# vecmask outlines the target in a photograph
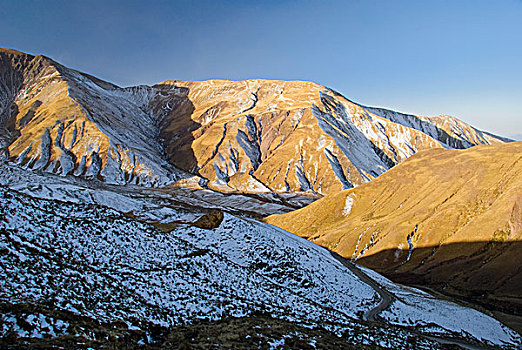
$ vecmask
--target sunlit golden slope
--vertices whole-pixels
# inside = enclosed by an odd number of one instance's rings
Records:
[[[163,134],[167,144],[167,156],[172,163],[186,170],[197,171],[210,181],[209,186],[223,190],[291,192],[306,191],[324,194],[361,184],[374,178],[419,150],[441,147],[464,148],[474,145],[502,142],[501,138],[489,136],[452,117],[444,116],[433,118],[407,115],[383,109],[365,107],[352,102],[336,92],[316,83],[299,81],[254,80],[241,81],[214,80],[208,81],[167,81],[156,86],[188,88],[188,98],[192,104],[192,112],[184,108],[181,114],[174,107],[164,124]]]
[[[235,81],[215,80],[197,82],[167,81],[156,85],[123,88],[68,68],[44,56],[34,56],[0,48],[0,152],[4,158],[30,169],[58,174],[100,179],[109,183],[160,186],[174,183],[207,186],[222,192],[263,194],[269,198],[278,198],[282,194],[303,193],[317,197],[367,182],[419,151],[430,148],[466,148],[478,144],[503,143],[504,139],[478,130],[448,115],[432,118],[403,114],[383,109],[360,106],[332,90],[312,82],[260,80]]]
[[[492,146],[478,146],[464,150],[451,150],[435,149],[421,152],[372,181],[356,188],[329,195],[304,208],[287,214],[268,217],[266,221],[290,231],[403,282],[431,286],[446,292],[473,297],[481,301],[518,307],[518,312],[522,312],[520,292],[522,285],[522,141]]]

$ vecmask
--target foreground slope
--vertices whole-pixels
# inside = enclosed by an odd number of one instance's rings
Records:
[[[284,344],[286,338],[310,337],[316,332],[329,335],[345,345],[367,345],[373,348],[441,348],[435,340],[516,348],[521,342],[516,334],[492,318],[474,310],[439,300],[419,291],[398,286],[371,271],[363,272],[394,297],[387,309],[378,311],[380,322],[368,322],[360,318],[376,307],[380,298],[375,289],[333,258],[329,252],[307,241],[266,224],[240,219],[226,213],[221,224],[211,230],[195,227],[192,223],[194,213],[174,209],[170,215],[176,219],[175,225],[166,218],[154,226],[105,207],[37,199],[1,186],[0,191],[0,270],[3,276],[0,291],[0,329],[2,338],[23,344],[40,339],[57,342],[100,344],[121,336],[133,344],[141,343],[158,344],[169,340],[167,335],[183,327],[197,327],[203,321],[234,323],[251,318],[251,325],[282,324],[294,333],[280,334],[278,339],[264,339]],[[75,191],[70,187],[71,199]]]
[[[465,148],[479,144],[502,143],[504,139],[478,130],[452,117],[442,116],[432,118],[402,114],[387,110],[362,106],[319,84],[295,81],[290,82],[265,80],[188,82],[168,81],[156,85],[123,88],[68,68],[44,56],[35,56],[0,48],[0,149],[3,158],[33,170],[100,180],[114,184],[135,184],[149,186],[176,185],[193,188],[207,187],[221,192],[265,194],[278,199],[285,194],[303,192],[315,197],[369,181],[420,150],[431,148]]]
[[[266,221],[297,234],[399,281],[431,287],[447,293],[466,297],[510,313],[522,315],[522,302],[520,294],[522,287],[522,259],[520,253],[522,242],[522,142],[491,146],[479,146],[466,150],[431,150],[420,153],[371,182],[353,189],[330,195],[300,210],[285,215],[268,217]]]

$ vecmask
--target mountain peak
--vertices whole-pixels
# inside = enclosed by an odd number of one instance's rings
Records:
[[[477,130],[465,123],[449,117],[426,117],[404,114],[380,108],[366,107],[353,102],[336,92],[314,82],[255,79],[236,81],[224,80],[190,81],[170,80],[151,86],[122,88],[87,74],[70,69],[42,56],[25,56],[40,57],[47,63],[41,65],[32,59],[23,66],[3,59],[1,69],[6,72],[4,79],[16,72],[17,82],[5,82],[10,90],[2,105],[2,127],[6,130],[3,151],[11,160],[27,167],[67,175],[94,177],[118,184],[133,183],[163,185],[194,176],[206,187],[225,193],[252,193],[271,196],[282,202],[286,193],[300,193],[315,197],[359,185],[376,177],[420,150],[436,147],[451,148],[466,148],[474,145],[504,142],[501,138]],[[24,55],[15,51],[5,50],[10,55]]]

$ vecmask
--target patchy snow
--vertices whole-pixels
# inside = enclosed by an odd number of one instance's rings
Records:
[[[0,338],[14,333],[19,337],[42,338],[53,338],[65,335],[68,333],[69,323],[40,313],[21,315],[16,315],[8,312],[0,314]]]
[[[454,118],[446,116],[431,118],[404,114],[388,110],[363,106],[356,104],[341,97],[330,90],[320,91],[320,104],[312,106],[312,112],[322,130],[334,139],[337,147],[352,163],[359,171],[364,181],[368,181],[416,153],[419,149],[431,147],[458,148],[467,148],[477,144],[489,144],[495,141],[505,141],[501,138],[495,136],[489,137],[487,133],[482,132]],[[342,173],[330,150],[326,155],[340,182],[345,184]],[[318,150],[325,143],[320,138]]]
[[[201,188],[198,183],[199,179],[195,177],[187,179],[182,188],[174,190],[156,190],[133,185],[119,186],[108,186],[98,181],[88,181],[69,176],[63,177],[50,174],[40,174],[8,164],[0,164],[1,171],[0,184],[35,197],[47,199],[55,199],[74,203],[97,204],[110,207],[121,212],[127,213],[131,212],[142,220],[167,222],[178,221],[190,222],[197,218],[198,211],[189,212],[180,209],[179,203],[192,208],[197,207],[213,208],[237,212],[241,211],[263,215],[287,212],[291,209],[269,193],[256,180],[252,179],[252,184],[259,187],[256,192],[257,198],[239,194],[229,195]],[[296,205],[303,206],[318,198],[296,194],[282,195],[286,202]]]
[[[343,169],[337,157],[327,148],[324,148],[324,153],[332,168],[332,169],[338,178],[339,180],[343,185],[343,189],[347,189],[355,187],[347,180],[347,179]]]
[[[324,132],[335,140],[336,145],[353,164],[359,171],[364,180],[368,181],[372,178],[381,174],[389,168],[375,152],[374,147],[369,139],[354,124],[353,116],[349,114],[345,105],[323,91],[321,94],[321,100],[324,110],[314,105],[311,110],[317,119],[319,125]]]
[[[515,345],[522,346],[522,340],[518,334],[493,318],[474,309],[466,307],[447,301],[438,299],[429,294],[418,289],[396,284],[372,270],[359,266],[362,271],[380,284],[397,298],[390,307],[379,315],[393,324],[408,326],[426,327],[426,331],[443,334],[448,331],[465,336],[470,336],[487,344],[499,346],[506,345]]]
[[[72,204],[60,204],[33,199],[2,189],[1,225],[6,234],[1,237],[0,245],[6,252],[1,259],[1,268],[3,276],[0,299],[19,302],[28,298],[44,301],[51,292],[60,308],[104,320],[138,318],[164,325],[183,323],[195,318],[218,319],[225,315],[244,316],[258,309],[297,319],[319,320],[333,318],[347,323],[349,319],[342,310],[328,310],[312,299],[305,299],[298,294],[307,295],[306,291],[316,285],[314,275],[308,287],[300,278],[307,275],[296,267],[289,271],[281,270],[285,275],[285,283],[275,283],[276,278],[265,273],[260,267],[250,264],[241,265],[242,261],[236,255],[222,255],[206,242],[193,243],[184,239],[188,231],[200,237],[212,232],[186,226],[168,234],[163,234],[146,225],[128,219],[109,209],[85,208]],[[361,297],[353,303],[368,301],[361,289]],[[298,291],[289,290],[287,285],[301,285]],[[288,258],[282,254],[278,264],[286,262]],[[367,287],[369,301],[374,292]],[[26,259],[22,264],[19,255],[24,255]],[[98,306],[94,309],[88,306],[93,302]],[[295,262],[291,260],[285,264],[290,266]],[[353,279],[349,274],[344,279]]]
[[[204,245],[218,254],[225,254],[236,263],[244,267],[255,268],[274,283],[283,287],[295,291],[304,298],[320,304],[324,307],[340,310],[354,318],[358,310],[366,310],[375,295],[374,291],[367,285],[356,278],[348,269],[341,265],[324,249],[306,240],[267,224],[245,219],[240,219],[227,214],[219,229],[205,232],[196,228],[189,228],[178,233],[180,237],[190,242]]]
[[[270,341],[268,342],[269,348],[269,349],[273,350],[277,349],[281,349],[284,346],[285,342],[285,338],[284,336],[280,338],[282,339],[276,339],[270,342]]]
[[[111,209],[37,199],[0,187],[0,228],[4,233],[0,238],[0,248],[5,252],[0,258],[0,272],[5,277],[0,282],[0,301],[16,303],[29,300],[44,303],[51,294],[56,308],[105,321],[119,320],[136,325],[132,320],[144,320],[166,326],[186,323],[196,319],[214,320],[229,316],[240,317],[259,311],[304,324],[318,324],[338,333],[358,326],[355,321],[361,314],[376,306],[378,299],[374,290],[359,279],[322,248],[306,240],[267,224],[226,214],[223,223],[212,231],[181,224],[169,233],[163,233],[146,224],[128,218]],[[410,291],[406,297],[422,306],[407,309],[401,305],[405,315],[420,324],[426,320],[439,323],[439,327],[454,330],[446,324],[458,324],[459,320],[436,310],[433,317],[421,302],[427,295]],[[351,332],[354,341],[401,346],[406,331],[389,327],[373,329],[371,339],[366,332]],[[485,336],[473,327],[489,327],[499,339],[503,339],[500,326],[485,315],[473,311],[470,315],[479,319],[481,324],[465,326],[465,331],[475,336]],[[456,309],[467,315],[465,308]]]
[[[245,221],[227,214],[219,229],[205,230],[181,224],[167,235],[146,224],[127,218],[112,209],[37,199],[0,187],[0,248],[4,252],[0,257],[0,302],[53,304],[54,308],[106,322],[121,321],[139,327],[139,320],[167,326],[189,323],[197,319],[217,320],[226,317],[244,317],[258,311],[306,325],[320,325],[335,332],[350,334],[348,341],[360,343],[365,334],[354,318],[358,311],[368,310],[376,303],[375,292],[322,249],[305,240],[265,224]],[[371,328],[376,343],[389,341],[402,348],[405,330]],[[49,320],[39,321],[31,317],[34,333],[20,336],[40,336]]]
[[[5,278],[0,281],[0,301],[13,303],[26,301],[45,302],[52,295],[57,308],[105,321],[142,319],[166,326],[185,323],[201,318],[214,320],[230,316],[244,316],[256,311],[268,312],[273,316],[307,324],[320,324],[337,333],[356,327],[360,315],[375,307],[379,299],[372,288],[360,280],[326,250],[306,240],[268,224],[227,214],[219,227],[213,230],[203,230],[187,224],[197,219],[203,212],[195,207],[220,201],[229,206],[238,205],[259,211],[261,207],[245,196],[228,196],[207,190],[181,190],[175,193],[190,209],[170,204],[173,196],[160,191],[129,186],[103,186],[70,177],[43,175],[9,166],[0,178],[0,182],[27,194],[51,200],[42,200],[0,187],[0,247],[4,253],[0,258],[0,272]],[[519,344],[515,334],[490,317],[477,311],[435,299],[426,293],[396,285],[374,272],[364,268],[366,273],[398,298],[381,316],[393,324],[418,327],[428,334],[460,334],[494,344]],[[397,346],[402,331],[391,328],[367,341],[373,344],[389,344],[392,348]],[[143,222],[132,220],[134,216],[144,221],[177,222],[170,233],[162,233]],[[45,334],[47,319],[37,322],[32,318],[31,323],[44,325],[33,336]],[[344,209],[347,213],[352,209],[353,203],[348,195]],[[307,198],[289,194],[285,200],[298,201]],[[366,246],[355,257],[365,253]],[[124,216],[117,211],[134,214]],[[119,211],[98,206],[111,207]]]
[[[202,169],[215,188],[227,193],[233,190],[256,193],[258,186],[231,189],[225,185],[236,172],[249,173],[251,169],[273,170],[279,166],[272,161],[267,161],[276,149],[299,145],[301,154],[304,142],[309,152],[301,163],[294,165],[291,154],[282,155],[283,168],[291,164],[296,181],[282,181],[278,178],[272,183],[261,177],[257,178],[273,190],[314,191],[319,194],[337,180],[346,189],[376,177],[421,149],[433,147],[463,148],[502,139],[477,130],[454,118],[446,116],[431,118],[409,115],[359,105],[320,85],[303,82],[278,82],[263,80],[218,83],[210,81],[195,85],[178,82],[122,88],[68,68],[44,58],[41,67],[23,68],[23,81],[16,84],[9,78],[2,84],[4,93],[0,98],[0,112],[15,102],[19,107],[36,99],[46,107],[58,98],[63,99],[51,121],[21,132],[19,147],[1,138],[0,156],[6,158],[9,143],[16,152],[10,160],[30,168],[57,174],[102,180],[115,185],[130,184],[155,187],[171,184],[185,177],[193,176]],[[187,147],[193,138],[167,134],[179,125],[179,132],[194,132],[199,127],[195,144],[202,146],[195,162],[203,168],[192,167],[190,174],[177,168],[172,160],[171,142],[182,142],[177,147]],[[172,114],[186,102],[195,112],[209,103],[213,106],[194,118],[194,128],[185,129]],[[318,170],[324,155],[329,160],[332,171],[322,172]],[[311,133],[293,132],[298,129],[317,128],[314,118],[309,118],[311,110],[321,129]],[[219,118],[223,124],[223,132],[214,133],[212,126]],[[6,69],[18,69],[11,64],[6,63]]]

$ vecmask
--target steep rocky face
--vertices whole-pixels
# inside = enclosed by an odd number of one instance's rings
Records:
[[[163,159],[161,144],[157,142],[159,128],[153,114],[148,111],[148,101],[156,94],[150,87],[137,87],[124,89],[66,68],[43,56],[33,56],[11,51],[0,51],[2,70],[2,119],[2,152],[13,161],[28,168],[64,175],[73,175],[99,179],[118,184],[131,183],[150,185],[165,183],[173,180],[181,173]],[[174,92],[170,98],[183,98],[183,93]]]
[[[361,106],[316,83],[259,80],[186,82],[169,81],[153,86],[121,88],[88,75],[67,68],[44,56],[33,56],[9,50],[0,50],[0,84],[2,91],[0,107],[1,149],[3,157],[30,169],[59,174],[95,178],[114,184],[132,184],[159,186],[177,182],[182,186],[201,186],[228,193],[247,193],[281,195],[285,193],[306,193],[313,196],[319,196],[358,185],[373,179],[418,151],[429,148],[466,148],[474,145],[504,142],[501,138],[481,132],[451,117],[426,118]]]
[[[268,217],[267,221],[315,242],[404,283],[421,284],[452,294],[460,295],[499,309],[522,315],[520,292],[522,287],[520,250],[522,238],[522,141],[507,144],[475,147],[467,150],[431,150],[419,153],[375,180],[356,188],[330,195],[300,210],[280,216]]]
[[[245,81],[214,81],[192,82],[170,81],[157,85],[184,87],[188,89],[188,97],[195,108],[190,116],[174,110],[171,115],[176,115],[165,123],[164,137],[167,141],[167,157],[173,163],[189,171],[198,171],[200,175],[210,180],[209,186],[225,191],[306,191],[323,194],[359,185],[376,177],[418,151],[429,148],[466,148],[474,145],[504,142],[499,138],[481,132],[454,118],[445,116],[430,118],[402,114],[382,109],[364,107],[352,102],[335,92],[315,83],[294,81],[249,80]],[[186,131],[191,131],[191,137],[186,137]]]

